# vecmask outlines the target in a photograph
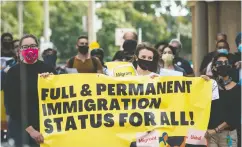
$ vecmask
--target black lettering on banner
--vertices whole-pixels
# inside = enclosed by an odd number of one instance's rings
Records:
[[[158,109],[160,106],[161,102],[161,98],[157,98],[156,100],[156,98],[152,98],[150,103],[149,108],[154,108]]]
[[[185,93],[185,81],[182,81],[182,86],[180,81],[174,81],[174,86],[175,84],[174,89],[174,93],[178,93],[178,88],[181,93]]]
[[[167,124],[165,125],[170,125],[170,123],[167,115],[166,112],[161,112],[161,125]]]
[[[155,119],[155,115],[151,112],[144,112],[144,114],[145,126],[152,126],[150,125],[155,126],[156,126]]]
[[[74,98],[78,96],[77,95],[74,91],[74,86],[70,86],[69,89],[70,94],[70,98]]]
[[[161,82],[163,83],[159,82],[157,84],[157,94],[161,94],[166,92],[166,82]]]
[[[114,90],[115,84],[108,84],[108,95],[112,96],[115,95],[115,91]]]
[[[109,113],[108,113],[104,115],[104,120],[107,122],[103,124],[107,127],[113,127],[114,125],[114,123],[113,116],[114,118],[113,114]]]
[[[87,99],[84,103],[85,110],[88,111],[96,111],[96,106],[93,99]]]
[[[189,122],[187,121],[186,120],[185,112],[183,110],[180,114],[180,119],[181,125],[189,125]]]
[[[91,96],[91,90],[89,90],[90,86],[89,84],[84,84],[82,85],[81,96]]]
[[[67,102],[63,102],[63,114],[68,113],[73,113],[77,112],[77,101],[70,101],[72,102],[68,101]]]
[[[91,127],[95,128],[99,128],[102,124],[102,114],[90,114],[90,123]],[[95,118],[96,115],[96,120]]]
[[[66,94],[66,87],[62,87],[62,98],[65,99],[70,97]]]
[[[120,95],[126,96],[127,94],[126,90],[127,88],[125,84],[117,84],[117,96],[122,96]]]
[[[60,98],[60,88],[51,88],[50,93],[50,97],[52,100],[56,100],[56,99]]]
[[[46,116],[47,116],[46,104],[42,104],[43,115]]]
[[[192,81],[186,81],[186,86],[187,84],[186,88],[187,86],[187,93],[190,93],[190,86],[192,85]]]
[[[149,95],[150,94],[155,95],[156,94],[154,84],[152,83],[148,83],[147,86],[145,95]]]
[[[173,86],[173,81],[167,81],[167,93],[173,93],[173,89],[172,84]]]
[[[52,115],[61,114],[61,102],[56,102],[58,103],[47,103],[47,105],[48,115]]]
[[[130,101],[130,99],[121,99],[121,100],[124,104],[124,110],[128,110],[128,104]]]
[[[141,109],[146,109],[149,104],[149,100],[146,98],[141,98],[140,100],[139,98],[138,104],[138,108]]]
[[[86,129],[86,120],[88,119],[88,115],[79,115],[78,117],[78,121],[79,119],[81,123],[81,129]]]
[[[62,126],[61,128],[61,122],[63,122],[63,117],[58,117],[60,118],[55,118],[53,119],[56,124],[57,128],[57,132],[61,132],[62,130],[61,131]]]
[[[77,127],[73,116],[68,116],[66,122],[66,124],[65,131],[69,131],[70,129],[75,130],[77,130]]]
[[[41,90],[41,98],[42,100],[46,100],[46,99],[48,95],[47,93],[49,92],[49,89],[43,88]]]
[[[136,99],[132,99],[132,103],[131,103],[132,105],[132,109],[136,109],[136,102],[137,100]]]
[[[124,125],[127,121],[128,113],[120,113],[119,118],[119,126],[123,127]]]
[[[106,91],[106,85],[104,84],[98,84],[96,85],[97,95],[101,95],[101,93]]]
[[[137,84],[137,87],[135,87],[135,84],[129,84],[129,95],[144,95],[144,85],[142,84]]]
[[[46,129],[45,128],[45,132],[49,134],[53,133],[53,126],[51,124],[52,120],[51,122],[51,119],[45,119],[44,121],[44,125]]]
[[[142,116],[140,113],[134,112],[136,113],[132,113],[129,118],[129,123],[133,126],[137,127],[141,125],[143,121]]]
[[[110,107],[109,110],[112,110],[117,109],[115,110],[120,110],[120,106],[118,100],[116,99],[111,99]]]
[[[175,114],[175,112],[170,112],[171,119],[170,117],[171,121],[171,125],[176,125],[176,126],[180,124],[178,123],[180,122],[176,121]]]
[[[107,100],[105,99],[100,99],[102,98],[98,99],[97,100],[97,105],[98,103],[97,107],[98,106],[97,110],[108,110],[107,105]]]
[[[79,110],[78,108],[79,112],[83,112],[83,100],[78,100],[78,104],[79,108],[78,106]]]

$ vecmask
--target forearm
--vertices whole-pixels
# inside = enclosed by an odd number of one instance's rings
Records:
[[[36,131],[32,126],[28,126],[25,130],[30,134],[31,132]]]
[[[223,123],[217,126],[218,127],[214,129],[217,131],[223,131],[224,129],[229,127],[229,125],[225,122],[223,122]]]

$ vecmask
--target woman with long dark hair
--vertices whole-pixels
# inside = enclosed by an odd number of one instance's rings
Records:
[[[231,62],[230,64],[228,54],[224,53],[219,53],[213,58],[211,69],[213,74],[213,78],[217,81],[219,88],[219,99],[212,101],[211,111],[210,115],[210,119],[206,136],[208,139],[208,147],[223,147],[227,146],[236,147],[240,141],[238,141],[237,131],[240,131],[241,109],[241,86],[234,82],[232,78],[230,77],[229,73],[232,68]]]

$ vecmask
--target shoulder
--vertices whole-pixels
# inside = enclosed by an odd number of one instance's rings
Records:
[[[17,64],[13,66],[9,69],[8,73],[14,72],[18,72],[20,69],[20,64]]]
[[[183,74],[183,76],[186,76],[187,75],[186,71],[182,68],[176,65],[174,65],[175,72],[176,71],[184,73]]]
[[[42,61],[38,61],[38,63],[37,64],[40,70],[40,72],[55,72],[54,68],[47,64],[46,64]]]

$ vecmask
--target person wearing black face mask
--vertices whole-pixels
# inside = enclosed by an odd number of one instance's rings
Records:
[[[208,146],[214,146],[221,147],[230,146],[234,147],[241,146],[237,143],[240,143],[240,136],[239,136],[241,128],[240,124],[241,118],[241,86],[235,83],[229,75],[231,69],[231,65],[228,60],[228,54],[220,53],[214,57],[212,63],[212,67],[213,78],[217,81],[219,88],[219,94],[220,98],[212,102],[211,109],[210,118],[209,122],[208,129],[206,136],[208,140]]]
[[[1,37],[1,57],[14,57],[13,44],[13,38],[12,34],[8,33],[3,33]]]
[[[70,68],[76,68],[79,73],[103,73],[102,65],[99,59],[90,55],[88,43],[88,37],[86,36],[81,36],[77,39],[76,48],[78,50],[78,54],[75,56],[69,59],[67,63],[67,67]]]
[[[147,43],[142,43],[137,46],[136,52],[135,54],[137,59],[133,62],[135,68],[136,68],[138,75],[150,75],[151,73],[155,73],[157,72],[158,62],[159,57],[158,52]]]

